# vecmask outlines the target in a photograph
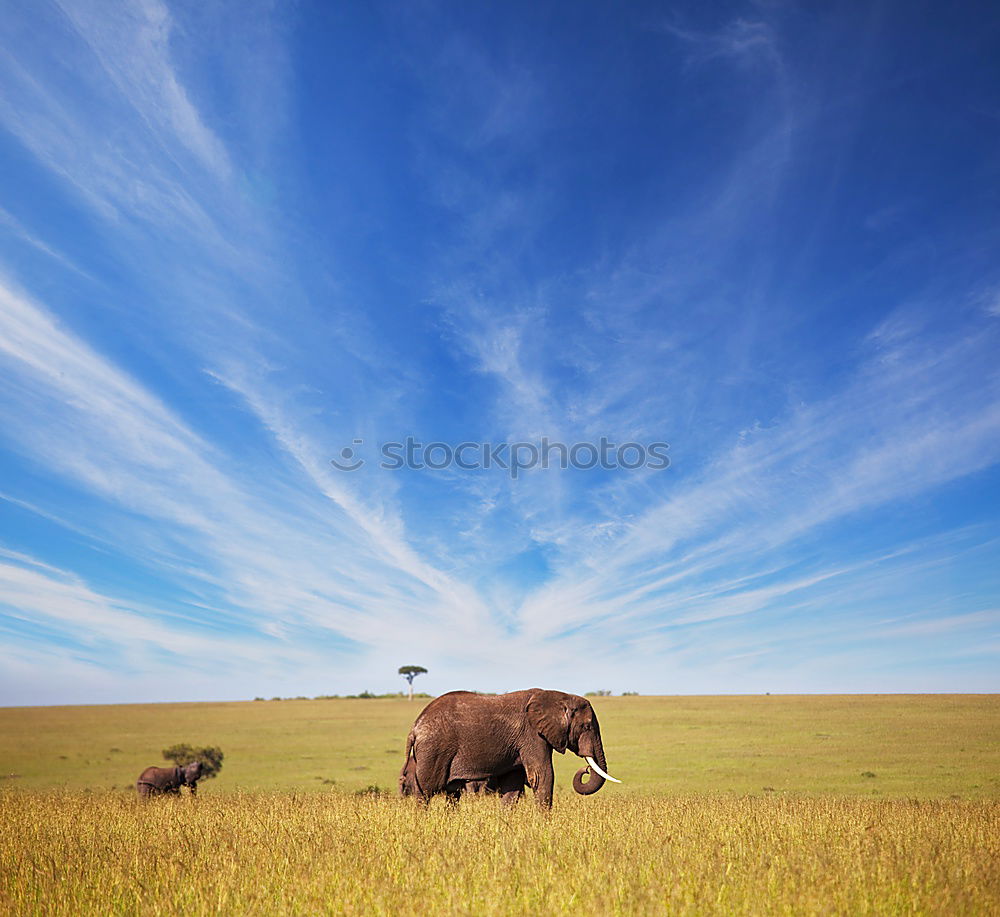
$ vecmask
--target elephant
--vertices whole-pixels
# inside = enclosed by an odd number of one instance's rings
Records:
[[[136,786],[137,792],[140,798],[146,798],[165,794],[174,795],[179,795],[181,786],[188,786],[192,795],[197,795],[197,782],[202,775],[202,761],[195,761],[182,767],[161,767],[151,766],[146,768],[137,779]]]
[[[404,766],[400,775],[400,794],[414,796],[425,802],[442,793],[454,802],[462,792],[498,792],[506,801],[517,802],[526,784],[532,788],[538,806],[551,809],[554,784],[552,750],[563,754],[567,748],[588,762],[576,774],[572,782],[576,792],[586,796],[597,792],[607,780],[621,783],[606,772],[606,762],[598,721],[589,701],[576,695],[536,688],[499,695],[482,695],[465,691],[450,692],[435,699],[420,713],[408,736]]]

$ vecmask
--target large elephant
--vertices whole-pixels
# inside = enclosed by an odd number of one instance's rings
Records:
[[[181,786],[188,786],[193,796],[197,791],[197,782],[202,775],[202,761],[195,761],[184,766],[166,767],[149,766],[140,775],[136,783],[137,794],[142,798],[166,794],[173,795],[179,795]]]
[[[551,808],[554,782],[552,750],[563,753],[568,749],[586,760],[589,766],[580,769],[572,780],[575,791],[586,796],[598,791],[606,780],[618,781],[608,774],[598,721],[589,701],[578,696],[550,690],[532,689],[500,695],[483,695],[462,691],[448,693],[431,702],[419,715],[408,736],[406,758],[400,777],[400,790],[403,795],[413,795],[425,801],[442,792],[454,800],[464,790],[494,791],[510,802],[521,797],[525,783],[530,786],[540,807]]]

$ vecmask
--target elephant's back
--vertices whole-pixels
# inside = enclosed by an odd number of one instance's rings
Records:
[[[501,695],[485,695],[467,691],[454,691],[440,696],[427,705],[414,723],[411,734],[418,745],[422,739],[433,737],[439,741],[445,736],[467,736],[483,730],[491,732],[509,732],[512,727],[512,714],[515,719],[520,706],[513,694]]]
[[[439,696],[429,703],[416,719],[410,733],[415,746],[432,737],[439,742],[461,729],[469,714],[470,708],[475,708],[481,697],[473,692],[465,691],[453,691]]]
[[[162,779],[164,769],[156,766],[149,766],[143,770],[137,779],[137,782],[150,782],[155,783]]]
[[[452,691],[441,695],[431,701],[421,712],[415,720],[413,730],[417,732],[419,726],[451,719],[454,711],[460,707],[464,706],[467,699],[478,697],[474,692],[464,691]]]

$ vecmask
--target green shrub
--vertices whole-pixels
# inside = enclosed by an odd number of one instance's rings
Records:
[[[202,779],[215,777],[221,769],[224,756],[222,749],[216,746],[194,747],[186,743],[178,743],[162,751],[163,757],[177,765],[182,767],[195,761],[202,761]]]

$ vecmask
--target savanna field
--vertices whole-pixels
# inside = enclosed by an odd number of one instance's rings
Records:
[[[556,755],[556,797],[551,815],[540,813],[528,795],[517,808],[504,808],[493,798],[468,797],[452,810],[437,798],[427,810],[394,796],[407,730],[424,702],[399,700],[299,700],[234,703],[2,709],[0,717],[0,909],[11,914],[383,913],[500,914],[788,913],[1000,914],[1000,699],[994,696],[595,698],[611,772],[626,782],[580,798],[569,787],[580,759]],[[221,746],[227,755],[219,777],[201,782],[198,794],[140,804],[133,780],[147,764],[164,764],[160,750],[176,742]]]

